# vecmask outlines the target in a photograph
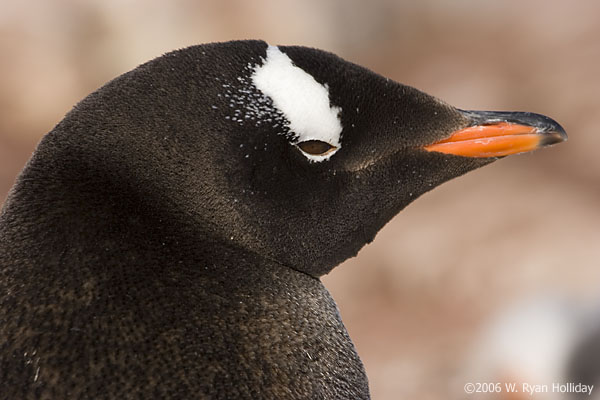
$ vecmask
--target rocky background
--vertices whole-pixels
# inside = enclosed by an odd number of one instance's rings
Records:
[[[345,322],[365,363],[374,399],[439,399],[484,398],[464,393],[463,384],[477,380],[474,371],[490,370],[488,381],[506,380],[505,369],[494,369],[478,360],[497,346],[484,340],[482,332],[498,312],[528,303],[530,299],[567,299],[583,309],[600,303],[596,294],[600,285],[600,46],[599,2],[521,1],[401,1],[317,0],[203,1],[115,0],[95,1],[57,0],[52,1],[4,0],[0,3],[0,204],[41,137],[53,127],[75,103],[107,81],[164,52],[194,44],[257,37],[274,44],[296,44],[323,48],[393,79],[418,88],[463,109],[517,110],[543,113],[559,121],[569,133],[569,142],[536,153],[511,157],[446,184],[415,202],[387,225],[372,244],[323,279],[338,303]],[[539,336],[518,335],[511,339],[526,350],[549,332],[542,332]],[[540,372],[533,366],[510,377],[528,383],[526,375]],[[544,364],[560,362],[543,355],[535,359]]]

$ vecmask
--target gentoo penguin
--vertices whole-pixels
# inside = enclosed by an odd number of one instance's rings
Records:
[[[0,218],[0,395],[10,399],[149,399],[369,399],[368,379],[335,305],[319,278],[372,240],[379,229],[411,201],[437,185],[505,156],[563,141],[566,133],[554,120],[532,113],[461,111],[411,87],[399,84],[321,50],[292,46],[270,46],[261,41],[240,41],[196,46],[169,53],[120,76],[85,98],[43,139],[9,195]]]

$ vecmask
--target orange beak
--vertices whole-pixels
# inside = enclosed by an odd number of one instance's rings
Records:
[[[510,112],[474,112],[470,111],[465,113],[476,124],[454,132],[449,137],[424,147],[425,150],[466,157],[485,158],[498,157],[527,152],[540,148],[565,141],[567,136],[564,130],[559,124],[547,117],[538,114]]]

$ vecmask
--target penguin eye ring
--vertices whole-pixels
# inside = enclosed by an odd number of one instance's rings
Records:
[[[331,153],[337,149],[337,147],[325,142],[318,140],[309,140],[298,143],[297,145],[302,151],[310,155],[317,156],[322,156],[327,155]]]

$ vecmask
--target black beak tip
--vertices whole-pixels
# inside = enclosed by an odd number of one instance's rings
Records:
[[[549,129],[541,132],[544,135],[540,141],[540,146],[548,146],[560,143],[568,140],[568,137],[564,129],[558,124]]]
[[[567,141],[568,137],[566,132],[560,124],[554,120],[544,115],[532,113],[521,113],[524,114],[530,114],[530,119],[526,117],[522,122],[530,125],[536,128],[540,136],[539,147],[546,147]]]
[[[516,114],[520,114],[524,117],[521,121],[538,129],[538,132],[543,135],[541,142],[543,146],[556,144],[562,142],[567,141],[568,137],[566,132],[560,124],[554,120],[544,115],[532,113],[514,113]]]

